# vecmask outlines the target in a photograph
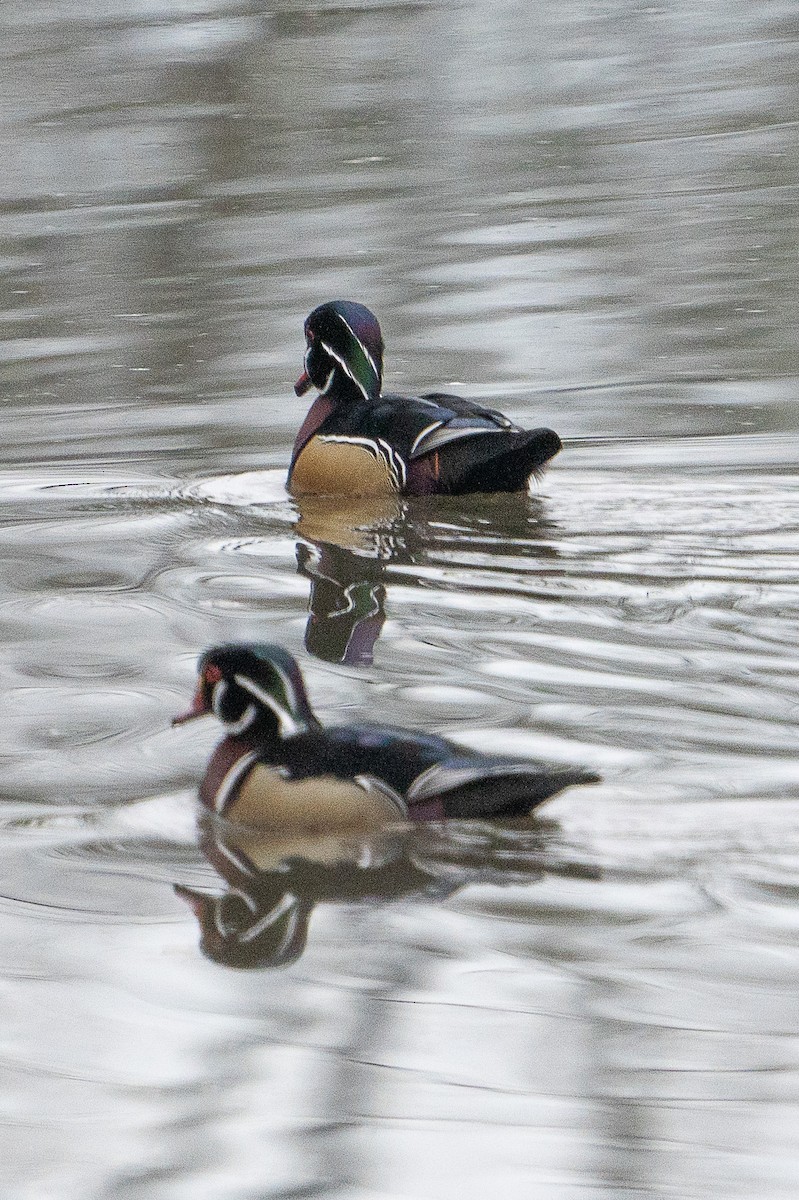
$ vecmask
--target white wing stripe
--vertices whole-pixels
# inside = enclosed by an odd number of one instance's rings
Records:
[[[410,456],[412,456],[421,442],[429,435],[441,427],[445,423],[442,421],[436,421],[424,428],[418,435],[414,441],[410,449]]]
[[[499,428],[483,427],[470,428],[466,427],[451,428],[444,425],[438,429],[434,429],[425,435],[414,444],[413,456],[417,457],[455,441],[474,436],[498,434],[507,434],[507,430]]]

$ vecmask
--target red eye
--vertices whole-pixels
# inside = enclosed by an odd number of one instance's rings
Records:
[[[221,681],[222,677],[222,672],[218,666],[211,665],[204,670],[203,679],[206,684],[212,685]]]

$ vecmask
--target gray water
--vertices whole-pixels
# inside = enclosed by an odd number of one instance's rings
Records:
[[[0,1183],[8,1200],[234,1200],[327,1195],[334,1200],[650,1200],[793,1200],[799,1188],[799,773],[797,297],[797,22],[794,7],[777,3],[375,3],[5,0],[0,81],[3,458],[0,483],[5,748],[0,833]],[[315,706],[327,721],[373,717],[444,733],[476,747],[590,767],[603,783],[564,792],[523,829],[467,823],[395,833],[373,847],[369,894],[355,895],[351,867],[330,868],[310,918],[304,952],[282,969],[232,970],[201,955],[196,921],[172,885],[221,888],[197,838],[195,788],[218,732],[210,722],[169,729],[191,693],[197,653],[217,641],[277,640],[300,658]],[[391,390],[449,388],[494,404],[525,425],[552,424],[568,444],[530,497],[297,506],[283,489],[291,442],[306,408],[290,388],[301,368],[303,318],[316,304],[339,295],[367,303],[382,318]],[[368,663],[349,662],[313,569],[321,559],[378,611]],[[305,851],[327,867],[337,854],[322,844]]]

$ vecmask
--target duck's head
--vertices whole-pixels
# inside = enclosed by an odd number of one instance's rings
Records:
[[[206,651],[198,661],[198,684],[191,707],[172,722],[177,725],[212,712],[223,724],[229,735],[243,737],[255,743],[270,742],[318,727],[318,722],[312,711],[298,666],[293,657],[280,647],[270,644],[226,644]]]
[[[357,302],[338,300],[319,305],[305,320],[306,347],[303,373],[295,384],[296,395],[303,395],[312,385],[322,393],[342,400],[352,398],[375,399],[380,395],[382,383],[383,341],[378,320],[369,309]]]

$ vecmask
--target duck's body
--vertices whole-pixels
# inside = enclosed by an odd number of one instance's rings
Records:
[[[361,831],[396,820],[433,821],[451,818],[492,818],[522,815],[571,784],[595,782],[597,777],[580,769],[556,768],[469,752],[436,735],[369,724],[324,728],[312,712],[296,662],[283,650],[269,645],[233,645],[209,651],[200,659],[200,681],[192,709],[179,721],[214,711],[228,727],[228,735],[214,752],[200,788],[200,800],[209,809],[229,819],[249,825],[314,832]]]
[[[414,495],[520,491],[562,447],[558,435],[547,428],[525,431],[497,411],[443,392],[407,397],[382,392],[383,341],[378,322],[370,310],[352,301],[333,301],[316,308],[306,320],[305,370],[294,389],[300,396],[314,384],[320,392],[297,435],[288,476],[288,488],[293,494]]]

